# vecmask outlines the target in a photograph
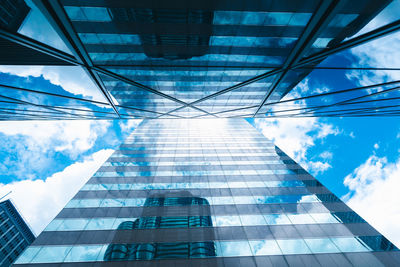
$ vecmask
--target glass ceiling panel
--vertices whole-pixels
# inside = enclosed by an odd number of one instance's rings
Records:
[[[230,10],[229,6],[215,10],[207,9],[171,9],[135,8],[130,2],[126,8],[119,7],[84,4],[79,1],[63,1],[65,10],[85,48],[94,63],[123,76],[187,103],[192,102],[255,77],[283,64],[308,22],[316,5],[313,1],[305,3],[295,13],[291,7],[277,8],[260,6],[260,11],[253,7],[242,11]],[[252,86],[256,88],[251,92],[247,87],[238,93],[250,92],[250,100],[246,100],[238,94],[226,95],[228,99],[238,98],[231,107],[244,106],[248,102],[261,102],[265,85],[259,83]],[[198,111],[188,108],[176,112],[177,114],[206,115]],[[118,102],[122,101],[122,88],[110,90]],[[104,83],[110,87],[110,78],[103,77]],[[226,100],[222,97],[214,100],[225,104]]]
[[[26,1],[20,0],[17,7],[16,6],[17,13],[14,17],[23,17],[27,8],[28,8],[28,12],[26,16],[21,23],[17,31],[19,33],[36,40],[58,49],[64,52],[72,54],[71,52],[67,47],[60,37],[50,24],[45,17],[34,4],[30,0]],[[6,1],[11,5],[12,5],[10,1]]]
[[[297,87],[279,102],[270,101],[263,106],[260,110],[258,117],[269,116],[291,116],[295,115],[302,116],[336,116],[353,114],[354,115],[377,114],[382,114],[395,111],[400,109],[399,101],[400,99],[400,82],[390,84],[383,86],[373,86],[377,84],[370,80],[361,86],[354,84],[354,87],[349,87],[351,83],[345,88],[333,88],[317,86],[307,87],[302,90],[302,86]],[[323,77],[323,72],[330,73],[326,70],[317,70]],[[366,75],[371,71],[364,71]]]
[[[260,105],[262,101],[267,94],[272,82],[276,76],[272,76],[262,80],[225,93],[203,101],[195,105],[195,106],[204,110],[211,113],[217,113],[219,117],[219,112],[225,112],[231,110],[237,109],[248,108]]]
[[[139,83],[143,84],[180,100],[189,103],[197,100],[252,78],[266,72],[266,69],[246,69],[214,68],[196,68],[158,67],[146,68],[142,67],[138,68],[124,67],[114,67],[107,70],[117,73]]]
[[[304,55],[306,57],[331,47],[335,47],[342,42],[353,38],[359,34],[359,32],[364,33],[383,25],[379,16],[373,19],[376,15],[376,13],[384,9],[384,14],[389,14],[390,12],[386,8],[398,8],[398,5],[393,4],[386,6],[392,1],[373,2],[375,1],[361,1],[356,5],[352,2],[348,2],[340,8],[319,34],[309,49]],[[393,10],[392,10],[393,14],[399,13]],[[393,22],[394,15],[387,17],[391,17]],[[390,22],[390,19],[386,20]],[[368,22],[370,22],[368,26]]]
[[[121,81],[104,75],[100,75],[103,82],[107,89],[118,103],[121,107],[128,107],[138,109],[145,111],[149,111],[158,113],[162,114],[171,111],[183,105],[174,101],[148,91],[146,91],[130,84]]]
[[[192,118],[207,115],[207,113],[195,109],[188,107],[186,107],[177,111],[175,111],[169,114],[172,115],[179,116],[183,118]],[[161,117],[164,118],[164,116]]]
[[[244,117],[251,117],[256,111],[258,107],[249,107],[249,108],[238,110],[230,111],[219,113],[217,115],[222,118],[227,118]]]
[[[338,7],[325,23],[310,23],[310,19],[314,16],[321,2],[315,0],[293,1],[294,4],[261,2],[250,0],[239,3],[217,0],[211,5],[207,2],[187,1],[181,7],[175,3],[135,1],[97,1],[61,0],[51,4],[52,7],[62,6],[84,48],[94,64],[150,88],[146,90],[101,74],[102,82],[115,100],[122,117],[131,118],[153,118],[169,116],[176,117],[204,117],[213,112],[222,117],[247,116],[252,112],[256,112],[265,97],[269,96],[260,112],[265,115],[271,110],[271,103],[278,101],[292,90],[319,62],[309,63],[308,68],[289,70],[281,80],[280,74],[196,103],[195,108],[187,107],[177,110],[187,104],[192,103],[285,65],[287,60],[298,54],[298,50],[292,51],[306,27],[323,26],[305,47],[309,50],[297,56],[303,58],[336,45],[360,31],[386,4],[370,0],[355,5],[350,1]],[[27,1],[32,10],[28,18],[20,7],[22,21],[14,30],[62,50],[69,51],[47,21],[31,2]],[[67,107],[71,116],[86,116],[89,111],[85,110],[89,104],[106,117],[113,111],[110,107],[92,103],[83,104],[76,100],[66,98],[56,104]],[[55,103],[48,103],[41,95],[28,98],[31,109],[36,111],[46,109]],[[14,104],[27,114],[31,112],[19,98],[12,103],[5,103],[6,94],[2,98],[6,106]],[[63,17],[59,9],[55,8],[54,16]],[[351,103],[361,109],[363,103]],[[335,110],[330,107],[325,107],[326,112]],[[318,103],[316,98],[306,103]],[[279,80],[276,88],[272,85]],[[293,111],[280,110],[284,113]],[[160,93],[149,92],[154,90]]]
[[[104,118],[111,119],[118,118],[113,110],[107,103],[94,101],[77,97],[70,93],[60,90],[59,91],[55,90],[49,95],[50,92],[43,91],[35,88],[33,89],[0,85],[0,97],[1,109],[0,113],[4,116],[8,116],[13,119],[17,119],[25,116],[28,119],[82,119]]]
[[[137,118],[138,119],[145,118],[149,118],[154,119],[160,116],[162,114],[155,112],[148,112],[140,110],[134,108],[126,107],[117,107],[117,109],[122,119],[133,119]]]

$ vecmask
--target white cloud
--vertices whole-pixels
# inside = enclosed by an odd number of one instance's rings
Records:
[[[309,160],[305,162],[303,160],[302,165],[304,165],[307,170],[315,175],[317,175],[324,172],[330,168],[333,167],[327,162],[315,161],[311,161]]]
[[[98,136],[105,133],[111,124],[109,121],[100,121],[79,120],[75,121],[26,121],[22,122],[16,121],[6,121],[0,122],[0,133],[7,135],[21,135],[27,137],[26,142],[27,149],[34,151],[39,149],[41,151],[51,149],[57,151],[64,151],[73,157],[74,157],[83,151],[90,149],[94,144]]]
[[[92,82],[85,72],[81,67],[73,66],[0,66],[0,72],[7,73],[12,75],[16,75],[22,77],[38,77],[42,76],[51,83],[55,85],[60,86],[65,90],[73,94],[78,95],[83,95],[83,96],[93,100],[105,102],[105,100],[103,96],[98,89]],[[44,87],[41,91],[46,91]]]
[[[374,227],[399,247],[400,245],[400,200],[398,191],[400,187],[400,158],[395,162],[388,162],[387,157],[379,157],[372,155],[362,164],[351,173],[344,178],[344,185],[348,187],[350,192],[343,197],[347,204],[358,213]]]
[[[400,63],[400,33],[396,32],[385,37],[381,38],[375,40],[351,49],[350,51],[357,59],[352,61],[355,62],[351,65],[354,67],[358,66],[369,67],[398,67]],[[400,80],[400,73],[397,71],[382,70],[368,71],[357,71],[353,70],[347,72],[347,77],[362,86],[394,80]],[[359,34],[367,32],[394,21],[398,19],[398,15],[400,11],[400,1],[396,0],[389,5],[381,13],[362,29]]]
[[[135,120],[131,119],[133,120],[121,121],[120,123],[120,127],[122,132],[132,131],[134,129],[139,125],[142,120],[138,119]]]
[[[114,151],[110,149],[103,149],[85,158],[84,161],[75,163],[67,167],[62,171],[54,174],[43,180],[38,179],[34,180],[27,180],[14,182],[6,185],[0,185],[0,195],[3,195],[12,190],[12,192],[9,196],[13,201],[25,219],[37,234],[41,232],[45,227],[57,214],[86,182],[101,165],[111,154]]]
[[[335,127],[319,121],[315,118],[280,118],[276,119],[255,119],[255,126],[262,131],[263,135],[270,139],[287,154],[309,171],[315,175],[322,173],[332,166],[327,162],[324,162],[307,160],[306,154],[309,149],[314,146],[317,139],[321,140],[329,135],[337,135],[339,131],[333,130]],[[325,158],[324,160],[329,160],[329,158]]]
[[[76,95],[82,95],[90,99],[104,102],[105,99],[100,91],[94,84],[83,69],[77,66],[0,66],[0,72],[6,73],[23,77],[39,77],[41,76],[55,85],[62,86],[64,90]],[[26,2],[32,9],[28,16],[25,20],[18,32],[22,34],[66,52],[70,54],[69,50],[53,28],[51,26],[47,20],[30,0]]]
[[[319,156],[324,159],[332,159],[333,155],[332,152],[328,151],[323,151],[325,152],[322,152]]]
[[[342,132],[336,127],[330,124],[321,122],[318,118],[312,117],[307,118],[277,118],[255,119],[254,121],[257,128],[261,130],[264,135],[271,140],[286,153],[306,169],[315,175],[324,172],[332,166],[328,162],[324,162],[307,160],[306,154],[309,149],[314,146],[317,139],[321,141],[330,135],[337,135]],[[305,79],[284,98],[289,99],[299,97],[301,92],[305,92],[309,90],[309,86],[308,79]],[[307,102],[303,101],[297,101],[293,106],[305,106]]]
[[[2,137],[3,144],[2,147],[3,151],[7,151],[7,155],[0,164],[0,171],[9,175],[12,174],[13,179],[20,180],[42,178],[40,175],[49,173],[48,170],[55,167],[54,165],[58,158],[67,157],[71,160],[79,159],[81,154],[93,148],[98,137],[107,138],[108,144],[114,137],[105,134],[109,132],[110,121],[26,121],[22,122],[12,121],[6,121],[0,122],[0,133],[7,135]]]
[[[374,149],[379,149],[379,144],[377,143],[374,144]]]
[[[329,135],[335,135],[335,136],[340,134],[341,133],[339,129],[331,124],[321,123],[319,129],[317,136],[318,139],[322,139],[328,136]]]
[[[319,87],[313,88],[315,89],[311,92],[314,94],[320,94],[325,93],[330,91],[331,90],[327,87],[325,86],[321,86],[323,87]],[[323,101],[325,100],[324,98]]]

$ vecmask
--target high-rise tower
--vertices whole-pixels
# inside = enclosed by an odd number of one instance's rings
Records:
[[[118,263],[123,265],[170,266],[299,266],[399,266],[400,254],[397,248],[271,142],[244,120],[240,119],[224,120],[145,120],[135,130],[56,217],[17,261],[18,264],[70,264],[82,266],[112,266]]]
[[[0,267],[6,267],[11,265],[15,260],[24,250],[27,247],[35,240],[35,236],[30,229],[13,204],[11,200],[8,199],[0,203]]]

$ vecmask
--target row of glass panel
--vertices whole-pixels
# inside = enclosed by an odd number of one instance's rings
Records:
[[[196,197],[189,197],[145,198],[121,198],[89,199],[72,199],[64,208],[68,208],[116,207],[137,207],[168,206],[215,205],[251,204],[262,204],[285,203],[302,203],[325,202],[336,202],[340,201],[337,197],[331,194],[322,194],[314,195],[286,195],[264,196],[241,196],[207,197],[200,198]]]
[[[142,98],[142,95],[133,91],[129,91],[127,87],[125,91],[119,90],[115,90],[112,88],[117,86],[106,83],[114,98],[123,100],[123,101],[132,105],[148,105],[147,108],[151,108],[155,105],[159,108],[163,107],[164,109],[180,107],[173,102],[169,102],[163,98]],[[213,107],[214,112],[218,107],[220,111],[227,110],[237,108],[237,105],[248,106],[256,105],[263,96],[258,96],[254,97],[246,96],[246,99],[242,96],[227,96],[221,95],[219,99],[206,102],[202,102],[196,106],[200,108]],[[175,86],[190,87],[190,90],[193,90],[191,95],[179,96],[179,100],[187,102],[191,102],[216,92],[215,89],[216,85],[208,84],[200,86],[199,84],[187,83],[175,84]],[[154,83],[147,82],[155,87],[160,88],[160,91],[165,94],[167,89],[171,89],[172,85],[169,84],[173,82],[152,82]],[[206,115],[202,112],[187,108],[173,113],[174,115],[189,113],[196,115]],[[286,109],[299,107],[298,105],[294,106],[295,105],[290,106],[288,105]],[[171,95],[177,97],[179,94],[175,93]],[[222,81],[218,86],[223,87]],[[225,110],[221,108],[225,106]]]
[[[191,76],[194,72],[197,77],[208,78],[212,78],[214,77],[219,78],[219,76],[223,76],[227,78],[231,76],[239,77],[257,76],[266,73],[265,69],[248,69],[244,70],[228,69],[223,68],[206,70],[200,69],[194,70],[190,70],[179,68],[169,68],[168,70],[162,69],[149,69],[129,68],[113,67],[109,67],[108,70],[115,72],[121,75],[144,76],[156,76],[165,79],[172,75],[176,77]],[[186,92],[179,92],[182,93],[188,93]]]
[[[214,216],[181,216],[128,218],[89,218],[55,219],[48,225],[44,231],[72,231],[95,230],[113,230],[118,229],[121,224],[127,222],[133,222],[143,220],[147,222],[145,225],[140,225],[136,229],[172,228],[203,227],[224,227],[233,226],[276,225],[299,224],[316,224],[339,223],[365,223],[365,221],[354,212],[338,212],[336,213],[327,213],[279,214],[260,214],[244,215]],[[148,221],[160,221],[164,219],[167,220],[173,220],[178,223],[159,225],[148,223]],[[206,224],[195,223],[205,218],[211,221]]]
[[[230,146],[229,144],[222,146],[182,146],[181,147],[179,143],[176,143],[176,146],[170,147],[172,146],[145,146],[141,147],[135,146],[121,146],[120,145],[119,150],[130,150],[134,151],[149,150],[155,150],[159,151],[166,150],[173,150],[178,152],[181,150],[201,150],[205,151],[212,150],[212,151],[217,150],[222,150],[227,149],[232,150],[237,149],[235,150],[242,149],[247,149],[254,150],[252,149],[262,150],[266,152],[275,152],[276,154],[275,150],[271,149],[271,147],[247,146]]]
[[[195,61],[205,61],[209,64],[213,62],[221,62],[228,63],[232,62],[259,63],[268,62],[271,64],[275,64],[277,65],[283,63],[284,57],[280,56],[266,56],[230,54],[207,54],[202,56],[190,58],[183,60],[186,62]],[[106,61],[115,61],[146,60],[149,58],[143,53],[107,53],[89,52],[89,55],[93,61],[105,62]],[[150,86],[158,85],[159,83],[163,85],[169,85],[173,86],[175,83],[160,81],[150,81],[146,83]],[[114,86],[117,84],[112,82],[108,82],[104,84],[110,86]],[[162,62],[164,59],[152,58],[152,61],[158,61]],[[180,82],[184,85],[188,85],[188,82]],[[199,81],[199,83],[205,83],[200,81]],[[219,85],[216,82],[215,85]]]
[[[267,48],[289,47],[294,44],[298,39],[294,37],[285,37],[263,36],[256,37],[252,36],[230,36],[228,39],[224,36],[210,36],[210,46],[231,46],[233,45],[243,47],[252,47]],[[88,44],[123,45],[141,45],[140,37],[136,34],[120,33],[78,33],[79,36],[83,43]],[[327,37],[322,39],[328,39]]]
[[[113,184],[86,184],[80,189],[81,191],[112,190],[151,190],[155,189],[159,190],[166,189],[202,189],[225,188],[254,188],[277,187],[291,187],[314,186],[323,186],[315,180],[307,180],[303,181],[299,180],[289,180],[287,181],[259,181],[237,182],[210,182],[176,183],[141,183],[127,184],[123,183]]]
[[[324,253],[368,252],[373,250],[374,246],[368,246],[363,239],[375,241],[375,243],[381,242],[381,235],[374,237],[349,237],[301,239],[269,240],[233,241],[213,241],[207,242],[214,250],[209,254],[201,254],[197,257],[225,257],[246,256],[275,255],[307,254]],[[32,246],[26,249],[24,253],[17,259],[16,264],[33,263],[79,262],[87,262],[111,260],[127,260],[138,259],[145,260],[158,259],[153,257],[148,257],[136,255],[129,257],[125,253],[132,250],[127,248],[135,244],[106,244],[102,245],[86,245],[64,246]],[[196,257],[188,252],[191,251],[190,247],[203,242],[198,242],[186,243],[188,245],[182,250],[187,252],[179,256],[174,255],[173,251],[182,246],[185,242],[179,243],[161,243],[147,244],[153,247],[167,245],[171,251],[170,256],[164,258],[181,258]],[[126,251],[118,257],[112,258],[105,257],[107,250],[112,250],[115,245],[126,246],[119,251]],[[144,253],[153,251],[147,247]]]
[[[178,161],[180,162],[175,161],[171,162],[163,161],[136,161],[126,162],[128,161],[121,162],[109,161],[105,162],[102,166],[187,166],[185,165],[192,166],[206,166],[210,165],[214,166],[229,165],[266,165],[285,164],[292,163],[293,165],[296,164],[292,161],[285,162],[281,160],[264,160],[266,161],[258,160],[235,160],[225,161],[227,160],[222,161],[218,160],[219,161]]]
[[[148,177],[157,176],[196,176],[219,175],[267,175],[276,174],[280,175],[289,174],[299,174],[306,173],[301,169],[294,169],[272,170],[269,169],[265,170],[200,170],[196,171],[190,170],[185,170],[179,171],[175,170],[165,171],[125,171],[117,172],[119,171],[100,172],[96,172],[92,177],[115,177],[138,176],[144,176]]]
[[[182,140],[190,142],[196,140],[201,140],[206,143],[211,142],[211,143],[215,142],[220,141],[234,142],[236,140],[241,143],[246,143],[246,141],[268,141],[272,144],[273,142],[267,139],[259,134],[255,135],[248,132],[231,134],[229,135],[222,133],[215,133],[211,134],[203,133],[192,134],[184,132],[176,132],[176,133],[153,130],[153,132],[147,134],[144,132],[135,132],[140,130],[138,129],[133,132],[134,133],[125,140],[132,142],[136,139],[147,141],[157,140],[164,141],[173,141]],[[235,129],[231,131],[236,131]],[[241,138],[243,135],[243,139]],[[151,129],[147,130],[150,131]]]
[[[206,140],[198,141],[185,141],[177,139],[178,140],[167,142],[163,141],[143,142],[139,142],[135,140],[131,141],[126,139],[123,145],[142,145],[140,146],[152,145],[150,146],[158,145],[161,147],[168,147],[168,145],[182,147],[182,148],[187,147],[196,147],[200,148],[207,147],[223,147],[227,146],[232,147],[236,147],[249,146],[250,144],[259,145],[263,145],[263,147],[273,148],[275,146],[271,142],[261,141],[253,141],[239,142],[236,140],[230,142],[225,140],[215,141],[214,142]],[[255,146],[251,146],[252,148]]]
[[[151,151],[163,152],[165,150],[172,150],[179,154],[183,152],[183,153],[195,150],[198,150],[195,152],[208,152],[208,151],[216,153],[221,152],[229,152],[227,151],[234,152],[266,152],[278,154],[274,149],[256,146],[242,147],[230,147],[229,145],[218,147],[208,146],[200,147],[202,146],[196,147],[192,146],[182,147],[177,144],[175,147],[156,146],[138,147],[122,146],[117,149],[119,150],[144,151],[148,150]]]
[[[197,153],[130,153],[127,151],[118,151],[118,150],[113,153],[113,157],[117,156],[120,157],[173,157],[177,156],[182,157],[196,157],[211,156],[213,155],[221,157],[238,156],[248,156],[246,157],[255,156],[275,156],[280,155],[276,153],[258,152],[247,152],[235,153],[229,152],[231,153],[226,153],[224,152],[220,153],[216,151],[213,151],[201,153],[195,152]]]
[[[234,11],[213,11],[213,25],[255,25],[264,26],[275,25],[284,26],[282,25],[291,26],[305,26],[313,13],[287,12],[278,12]],[[72,21],[77,21],[108,22],[112,21],[112,17],[107,8],[105,7],[90,7],[68,6],[64,6],[65,10]]]
[[[207,83],[202,88],[205,90],[197,90],[201,88],[196,88],[197,83],[187,91],[174,91],[172,86],[166,86],[157,88],[165,94],[174,95],[181,99],[185,99],[193,101],[200,98],[205,94],[210,94],[215,92],[216,88]],[[254,90],[252,91],[247,91],[245,96],[243,96],[243,92],[233,92],[228,95],[223,95],[219,97],[220,100],[225,99],[246,99],[259,100],[259,98],[264,96],[265,92],[260,90],[262,89],[257,86],[247,87],[248,90]],[[132,91],[127,86],[123,87],[119,86],[112,90],[114,95],[139,95],[137,94],[132,94]],[[268,86],[266,82],[264,88]],[[218,88],[223,87],[220,84]],[[136,99],[139,101],[143,101],[144,100]],[[206,144],[208,140],[204,140]],[[223,101],[217,101],[219,103]],[[244,142],[241,139],[240,142]],[[136,75],[132,77],[137,77]]]
[[[198,119],[193,122],[184,121],[174,122],[169,126],[159,122],[157,122],[150,124],[146,124],[142,123],[137,130],[135,130],[134,134],[139,133],[144,134],[148,132],[148,130],[154,129],[163,134],[173,133],[179,135],[185,135],[196,136],[200,135],[209,136],[219,136],[219,135],[227,137],[238,137],[241,133],[248,137],[254,136],[261,137],[262,135],[253,127],[249,123],[242,121],[239,119],[228,121],[229,119],[208,120],[204,121],[202,119]],[[149,132],[150,136],[155,133]]]
[[[239,138],[225,138],[217,137],[219,138],[201,137],[186,138],[184,137],[174,137],[170,138],[166,137],[149,138],[136,136],[134,137],[125,139],[124,144],[137,144],[141,145],[146,144],[163,144],[167,145],[170,144],[189,145],[200,144],[203,146],[213,146],[216,144],[227,144],[235,146],[237,145],[260,144],[264,144],[265,146],[269,146],[274,147],[274,144],[270,141],[268,141],[264,138],[263,140],[254,140],[257,138],[243,138],[245,139]]]
[[[231,127],[226,129],[220,130],[211,129],[207,126],[206,130],[197,128],[192,129],[188,129],[183,126],[183,128],[178,128],[169,129],[164,127],[163,125],[158,128],[157,129],[157,125],[151,126],[145,126],[141,125],[127,138],[132,138],[136,136],[141,137],[149,138],[151,137],[156,138],[171,137],[173,138],[180,137],[184,139],[187,138],[205,138],[207,137],[217,139],[231,139],[240,138],[242,135],[246,141],[249,138],[266,139],[263,135],[254,128],[247,129],[243,129],[238,127],[246,127],[242,124],[236,128]],[[224,119],[218,119],[219,121]],[[208,122],[211,124],[213,122]]]

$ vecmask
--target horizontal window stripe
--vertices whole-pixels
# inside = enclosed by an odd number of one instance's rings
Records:
[[[80,191],[110,190],[145,190],[164,189],[168,190],[173,189],[194,189],[217,188],[254,188],[277,187],[293,187],[316,186],[323,186],[317,181],[310,181],[292,180],[290,181],[258,181],[236,182],[210,182],[206,183],[202,182],[179,183],[144,183],[124,184],[120,183],[116,184],[92,184],[88,183],[81,188]]]
[[[132,21],[118,22],[118,33],[121,34],[144,35],[148,34],[169,35],[192,35],[208,37],[210,36],[211,46],[215,43],[212,38],[221,36],[227,36],[225,43],[230,43],[235,41],[230,39],[233,37],[273,37],[296,38],[300,36],[304,29],[304,26],[270,25],[265,26],[253,25],[219,25],[197,24],[156,23],[136,23]],[[73,24],[78,34],[87,33],[110,34],[115,33],[115,27],[114,23],[106,21],[74,21]],[[344,28],[340,27],[330,27],[330,31],[325,31],[321,33],[320,37],[334,37]],[[212,32],[212,36],[210,34],[210,27]]]
[[[214,153],[163,153],[134,153],[137,151],[132,151],[124,150],[126,151],[117,150],[113,153],[112,157],[116,157],[114,156],[121,157],[200,157],[215,156],[222,157],[227,156],[225,157],[236,156],[243,156],[241,157],[248,156],[246,157],[255,156],[277,156],[277,154],[275,153],[257,152],[259,153],[253,152],[249,153],[245,152],[239,153],[222,153],[224,152],[218,153],[214,152]]]
[[[105,162],[102,166],[187,166],[211,166],[234,165],[268,165],[283,164],[287,164],[291,163],[292,165],[296,164],[292,161],[288,160],[284,161],[280,160],[259,161],[251,160],[253,161],[247,160],[236,161],[184,161],[174,162],[176,161],[171,162],[163,161],[165,162],[153,161],[155,162],[149,161],[134,161],[128,162],[124,161],[120,162],[110,161]]]
[[[217,154],[220,150],[226,150],[234,152],[244,150],[251,150],[247,152],[269,152],[277,154],[275,150],[268,147],[259,147],[258,145],[250,146],[237,146],[231,147],[227,145],[225,146],[197,146],[199,147],[191,146],[181,146],[177,145],[176,147],[154,146],[144,146],[146,147],[139,146],[123,145],[119,147],[119,150],[123,150],[142,151],[140,150],[149,151],[155,151],[172,150],[178,154],[182,151],[199,152],[203,152],[208,153],[206,152],[210,151]]]
[[[363,219],[354,212],[338,212],[336,213],[299,213],[293,214],[289,213],[283,214],[260,214],[220,216],[195,216],[153,217],[127,218],[90,218],[68,219],[55,219],[48,225],[44,231],[77,231],[88,230],[145,229],[174,228],[218,227],[239,226],[266,225],[304,224],[348,223],[366,223]],[[125,228],[127,223],[131,222],[135,224],[130,228]]]
[[[223,170],[213,170],[193,171],[189,170],[185,171],[178,171],[174,170],[168,171],[142,171],[144,172],[136,171],[125,171],[118,172],[114,171],[106,172],[96,172],[92,177],[114,177],[137,176],[149,176],[147,177],[156,176],[188,176],[223,175],[252,175],[285,174],[300,174],[305,172],[301,169],[294,169],[290,170],[286,169],[280,170],[237,170],[233,171],[227,170],[221,171]]]
[[[358,236],[353,237],[312,238],[300,239],[256,240],[246,241],[219,241],[197,242],[157,243],[109,244],[64,246],[32,246],[26,249],[22,255],[17,259],[16,264],[37,263],[84,262],[107,261],[132,260],[158,260],[166,258],[176,259],[185,258],[235,257],[242,256],[279,255],[302,254],[335,253],[339,253],[381,251],[397,251],[394,245],[381,236]]]
[[[141,198],[110,198],[100,199],[96,198],[88,199],[72,199],[64,208],[79,208],[102,207],[150,207],[173,206],[201,206],[218,205],[241,204],[261,204],[284,203],[301,203],[324,202],[341,202],[338,198],[332,194],[305,194],[303,195],[285,195],[263,196],[242,196],[210,197],[201,198],[199,197],[173,197],[159,198],[155,197]]]
[[[330,212],[348,212],[352,210],[342,202],[328,202],[324,203],[320,202],[310,202],[308,203],[283,203],[261,204],[241,204],[237,205],[233,204],[209,206],[169,206],[168,209],[163,209],[163,216],[170,216],[189,215],[208,216],[212,215],[219,216],[229,216],[239,214],[247,215],[251,212],[256,213],[261,212],[267,214],[296,213],[300,211],[314,213],[319,212],[323,213]],[[143,207],[96,207],[94,208],[71,208],[63,209],[57,216],[57,218],[94,218],[105,217],[112,218],[139,217],[143,216]],[[158,207],[146,207],[146,216],[159,216]]]
[[[286,156],[253,156],[249,157],[243,156],[227,156],[211,155],[193,156],[189,156],[185,157],[178,155],[179,156],[163,157],[133,157],[135,156],[129,157],[121,157],[115,153],[115,156],[111,155],[107,162],[135,162],[139,164],[141,163],[145,164],[145,162],[158,162],[162,163],[164,162],[180,164],[180,162],[215,162],[222,161],[220,162],[229,161],[247,161],[254,160],[258,161],[269,162],[283,161],[284,163],[293,162],[293,160]],[[126,156],[133,154],[125,154]]]
[[[168,145],[174,148],[182,148],[189,147],[195,149],[200,149],[210,147],[208,148],[231,147],[255,147],[249,145],[253,144],[257,146],[261,146],[261,144],[263,148],[274,148],[275,146],[269,142],[250,142],[242,143],[234,141],[228,142],[211,142],[207,141],[201,142],[194,142],[177,141],[179,140],[169,142],[163,141],[144,142],[140,142],[136,140],[126,140],[120,147],[128,147],[146,145],[150,145],[150,147],[158,145],[164,145],[160,147],[168,147]]]
[[[123,187],[119,190],[93,190],[80,191],[75,195],[74,199],[112,198],[147,198],[151,193],[158,194],[174,194],[181,196],[183,191],[199,197],[212,197],[216,196],[220,197],[243,196],[247,197],[253,195],[274,196],[287,195],[320,194],[328,194],[331,192],[324,187],[302,187],[281,187],[247,188],[205,188],[197,189],[199,188],[181,189],[158,189],[148,190],[144,189],[140,190],[128,190]]]

